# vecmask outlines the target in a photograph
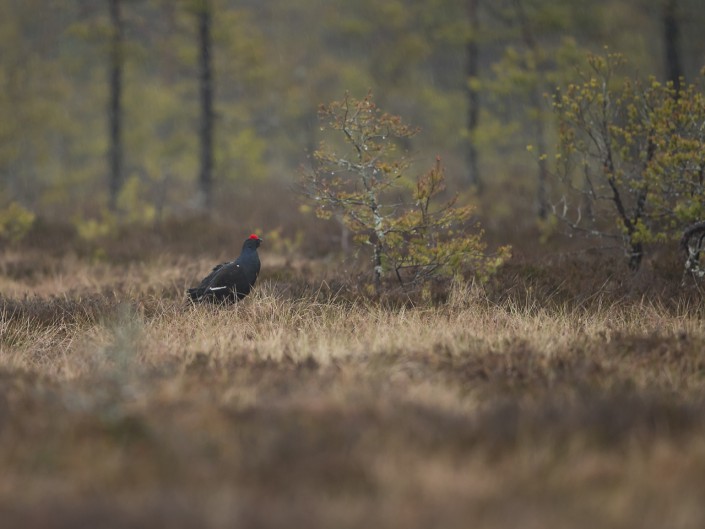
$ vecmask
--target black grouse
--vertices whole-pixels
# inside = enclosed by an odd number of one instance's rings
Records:
[[[238,301],[248,295],[258,276],[260,269],[260,261],[257,250],[262,241],[257,235],[253,234],[244,242],[240,256],[236,260],[217,265],[202,281],[197,287],[188,289],[188,295],[192,301],[197,302],[203,301],[230,302]]]

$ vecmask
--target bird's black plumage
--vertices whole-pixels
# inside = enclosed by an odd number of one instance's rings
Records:
[[[188,295],[191,300],[197,302],[201,301],[232,302],[237,301],[248,295],[258,276],[261,265],[257,250],[262,241],[258,236],[253,234],[244,242],[241,254],[236,260],[220,264],[213,268],[209,275],[205,277],[197,287],[188,289]]]

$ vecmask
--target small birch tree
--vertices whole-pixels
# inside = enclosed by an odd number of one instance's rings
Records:
[[[323,218],[331,218],[334,213],[340,213],[343,222],[353,235],[354,242],[371,248],[371,261],[375,291],[380,292],[385,274],[392,274],[402,286],[421,283],[434,276],[457,273],[469,269],[480,278],[486,277],[509,256],[509,248],[501,248],[496,255],[488,256],[480,227],[472,221],[473,207],[457,206],[455,197],[441,205],[436,204],[439,195],[445,188],[445,177],[439,157],[432,169],[412,182],[405,176],[410,163],[396,151],[398,142],[413,136],[419,131],[403,123],[400,117],[381,112],[369,93],[365,98],[358,100],[346,95],[343,100],[320,107],[319,115],[328,131],[337,133],[331,140],[339,140],[335,148],[332,143],[322,142],[315,154],[314,170],[303,175],[305,194],[315,201],[317,214]]]
[[[570,84],[556,96],[554,106],[558,118],[560,134],[557,171],[568,189],[556,213],[573,228],[587,234],[620,241],[632,270],[639,269],[647,243],[678,239],[687,225],[705,219],[705,97],[702,88],[689,83],[677,91],[672,82],[661,83],[652,78],[645,82],[617,75],[625,62],[619,54],[589,55],[589,68],[580,82]]]

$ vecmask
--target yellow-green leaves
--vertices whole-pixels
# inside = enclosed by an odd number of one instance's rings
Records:
[[[415,135],[418,129],[404,124],[401,118],[381,111],[369,95],[360,100],[347,96],[342,100],[320,107],[319,114],[330,134],[314,155],[316,162],[314,169],[303,177],[304,192],[314,201],[318,217],[329,219],[337,212],[336,218],[351,231],[354,243],[371,247],[375,288],[379,290],[384,275],[390,275],[402,284],[420,284],[434,276],[452,276],[466,271],[481,279],[488,277],[508,256],[508,248],[503,248],[494,256],[487,256],[481,229],[470,221],[474,210],[469,206],[456,206],[456,197],[439,204],[438,197],[445,189],[445,176],[440,156],[430,170],[413,180],[406,176],[409,166],[405,158],[397,153],[395,141]]]
[[[36,216],[30,211],[13,201],[8,207],[0,211],[0,239],[4,239],[11,242],[16,242],[22,239],[32,227]]]
[[[705,97],[701,86],[686,84],[677,92],[672,83],[661,83],[652,77],[644,81],[624,75],[624,59],[617,53],[588,56],[589,71],[582,72],[583,80],[569,84],[555,96],[554,109],[559,121],[559,151],[563,159],[556,171],[562,178],[568,193],[580,198],[572,203],[589,204],[590,215],[575,214],[568,224],[584,232],[622,239],[632,267],[638,267],[644,251],[643,244],[680,237],[684,225],[703,219],[705,195]]]

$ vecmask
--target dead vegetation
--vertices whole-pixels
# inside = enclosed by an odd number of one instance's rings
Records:
[[[382,299],[367,298],[321,262],[292,261],[263,253],[263,281],[250,298],[233,307],[192,306],[184,301],[183,290],[212,260],[164,256],[110,265],[67,255],[43,259],[27,249],[5,252],[0,265],[0,513],[6,526],[43,527],[414,527],[701,527],[705,519],[705,326],[699,298],[672,295],[665,279],[659,296],[643,297],[641,280],[597,279],[591,267],[572,264],[562,278],[545,265],[510,264],[491,284],[481,287],[459,283],[439,287],[440,293],[419,292]]]

